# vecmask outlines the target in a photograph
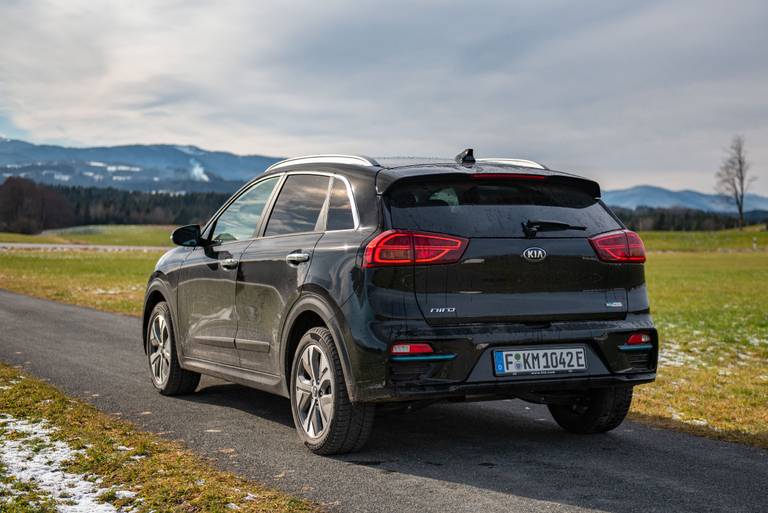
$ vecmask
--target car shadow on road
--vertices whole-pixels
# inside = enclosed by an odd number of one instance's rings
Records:
[[[605,435],[579,436],[564,432],[551,419],[545,407],[507,400],[486,403],[434,405],[414,412],[378,414],[370,443],[363,452],[331,458],[341,464],[363,466],[385,474],[401,474],[449,482],[485,490],[501,502],[508,495],[619,513],[659,511],[691,512],[710,511],[761,511],[767,503],[761,491],[768,480],[768,459],[765,451],[726,443],[717,442],[629,422]],[[234,409],[294,429],[288,399],[236,385],[209,384],[183,400]],[[733,505],[744,504],[746,500],[755,507],[743,509]],[[306,451],[297,440],[295,451]],[[307,458],[320,458],[307,452]]]
[[[266,420],[280,424],[293,429],[294,427],[288,399],[279,396],[240,385],[223,382],[219,381],[213,384],[209,383],[201,387],[193,394],[177,397],[180,399],[192,402],[234,408],[248,414],[254,415]]]

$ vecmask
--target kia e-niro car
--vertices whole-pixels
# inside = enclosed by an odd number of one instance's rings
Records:
[[[315,454],[333,454],[359,450],[370,435],[376,406],[417,406],[441,400],[463,401],[514,398],[547,405],[557,424],[574,433],[598,433],[617,428],[629,410],[634,386],[655,380],[659,339],[651,317],[644,276],[645,246],[601,201],[598,183],[526,160],[498,158],[475,159],[470,149],[453,159],[376,159],[359,156],[325,155],[294,158],[277,163],[235,193],[202,228],[196,225],[178,228],[171,237],[178,247],[162,256],[150,278],[143,310],[143,342],[154,386],[165,395],[194,393],[202,373],[288,397],[299,438]]]

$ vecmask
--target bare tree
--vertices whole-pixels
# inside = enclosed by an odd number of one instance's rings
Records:
[[[719,170],[716,174],[716,190],[721,194],[727,197],[735,203],[738,212],[739,224],[740,230],[744,225],[744,199],[746,192],[749,187],[756,179],[756,177],[749,177],[748,172],[751,164],[747,161],[744,146],[745,142],[743,136],[737,135],[733,139]]]

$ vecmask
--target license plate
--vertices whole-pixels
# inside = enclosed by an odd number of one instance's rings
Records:
[[[494,351],[494,367],[496,376],[521,375],[539,375],[581,372],[587,369],[586,355],[584,347],[571,347],[569,348],[552,348],[509,350]]]

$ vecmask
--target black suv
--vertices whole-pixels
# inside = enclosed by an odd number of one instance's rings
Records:
[[[171,237],[179,246],[162,256],[149,280],[143,316],[144,345],[154,385],[163,395],[193,393],[202,373],[289,397],[298,434],[308,448],[321,455],[359,450],[370,435],[376,405],[414,405],[443,400],[480,400],[511,397],[548,405],[555,420],[566,430],[579,433],[605,432],[619,426],[629,410],[634,385],[654,381],[659,341],[650,315],[644,275],[645,252],[642,241],[601,202],[599,184],[579,176],[550,170],[532,161],[510,159],[476,159],[468,149],[455,159],[375,159],[358,156],[328,155],[293,158],[275,164],[232,196],[202,229],[196,225],[178,228]]]

